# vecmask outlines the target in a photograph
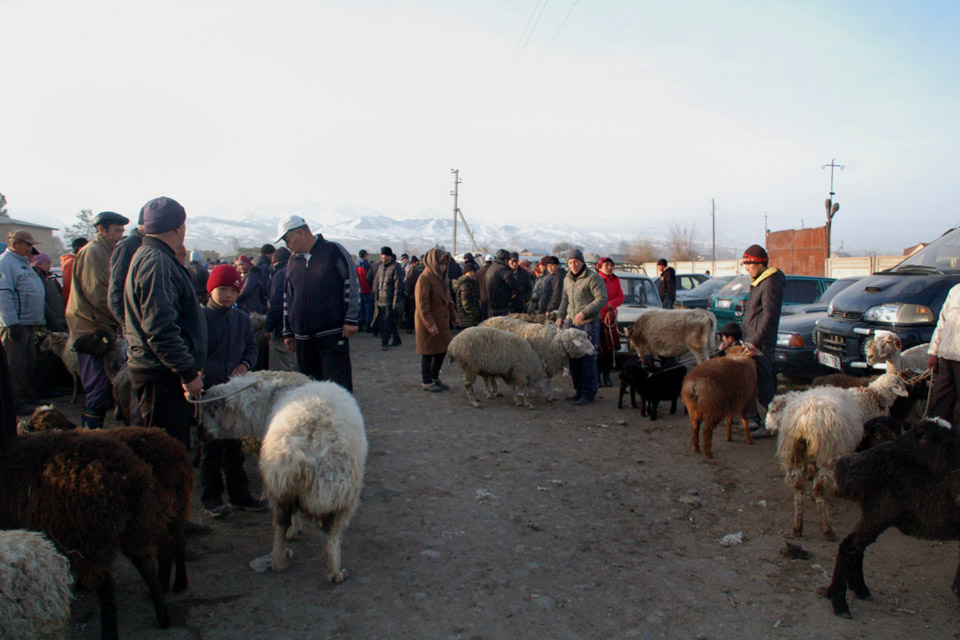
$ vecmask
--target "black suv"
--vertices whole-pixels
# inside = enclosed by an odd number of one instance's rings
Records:
[[[960,282],[960,227],[950,230],[926,247],[906,259],[895,267],[863,278],[837,295],[830,304],[826,317],[816,323],[817,362],[828,367],[850,373],[866,373],[866,346],[871,335],[878,329],[890,330],[900,337],[903,349],[929,342],[935,328],[941,308],[950,289]]]

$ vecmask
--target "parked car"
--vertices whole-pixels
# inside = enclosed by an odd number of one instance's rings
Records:
[[[853,277],[847,277],[838,279],[831,284],[815,302],[807,304],[800,304],[784,306],[782,310],[782,315],[795,315],[826,312],[831,301],[837,294],[862,278],[862,276],[857,276]]]
[[[782,316],[779,325],[775,357],[779,373],[791,378],[808,382],[820,375],[831,373],[830,369],[818,363],[815,352],[816,348],[815,337],[817,321],[827,316],[826,311]]]
[[[711,276],[704,273],[685,273],[683,274],[676,274],[675,277],[677,288],[677,292],[678,300],[681,291],[689,291],[695,288],[701,284],[710,280]],[[654,278],[654,284],[659,292],[660,276]]]
[[[742,325],[744,307],[749,294],[750,276],[738,276],[732,280],[724,287],[711,297],[709,310],[717,316],[718,327],[732,321]],[[831,278],[812,276],[787,275],[782,307],[799,304],[808,304],[816,301],[835,280]]]
[[[836,296],[830,304],[826,317],[818,320],[816,337],[818,362],[833,369],[853,373],[867,374],[866,346],[873,333],[880,328],[899,335],[903,349],[929,342],[936,325],[940,310],[950,289],[960,282],[960,227],[948,231],[927,246],[892,268],[866,277]]]
[[[733,279],[736,276],[718,276],[709,279],[692,289],[688,290],[678,290],[677,295],[676,306],[686,308],[699,308],[706,309],[709,305],[711,296]]]
[[[619,277],[625,298],[623,303],[618,309],[617,322],[621,334],[628,334],[633,325],[638,317],[649,308],[661,309],[661,302],[654,279],[644,274],[632,272],[617,271],[613,272]],[[629,356],[629,341],[627,337],[621,337],[621,348],[615,356],[616,366],[620,367],[625,359]]]

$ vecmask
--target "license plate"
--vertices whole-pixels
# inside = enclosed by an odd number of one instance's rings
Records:
[[[834,369],[841,370],[841,362],[838,356],[818,351],[817,354],[817,361],[821,364]]]
[[[731,299],[721,299],[717,301],[717,308],[722,309],[729,309],[731,306]]]

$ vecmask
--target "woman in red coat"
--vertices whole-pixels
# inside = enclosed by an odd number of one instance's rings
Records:
[[[604,257],[597,262],[596,269],[606,285],[608,305],[601,310],[601,329],[600,346],[598,360],[598,371],[600,375],[600,385],[609,387],[613,386],[610,374],[614,364],[616,352],[620,349],[620,338],[617,325],[617,314],[616,309],[625,301],[619,278],[613,273],[614,261],[608,257]]]

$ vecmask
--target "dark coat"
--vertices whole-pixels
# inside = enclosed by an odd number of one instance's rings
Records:
[[[141,247],[144,236],[135,227],[128,236],[119,242],[111,255],[110,264],[110,280],[108,292],[108,304],[111,312],[117,320],[120,327],[124,327],[124,289],[130,264],[135,252]]]
[[[563,290],[563,282],[566,274],[565,270],[561,268],[556,275],[547,274],[544,278],[544,282],[538,309],[541,313],[558,310],[562,300]]]
[[[315,243],[310,250],[311,257],[309,261],[301,254],[297,254],[288,259],[285,277],[284,310],[284,337],[314,338],[341,334],[344,325],[357,326],[359,317],[359,286],[356,270],[349,254],[340,243],[325,240],[321,234],[317,234]]]
[[[206,365],[203,372],[203,381],[205,389],[228,381],[231,371],[240,364],[245,364],[249,370],[253,369],[258,357],[258,351],[249,315],[238,308],[217,306],[211,299],[203,309],[208,331],[208,349]]]
[[[186,266],[192,282],[198,299],[202,304],[206,302],[209,296],[206,287],[209,274],[205,266],[199,262],[191,261]]]
[[[282,337],[283,315],[283,307],[284,285],[287,261],[283,261],[275,265],[275,271],[269,285],[268,302],[268,308],[265,320],[265,329],[278,337]]]
[[[511,312],[522,313],[527,311],[527,305],[532,295],[534,278],[532,274],[521,267],[511,271],[510,278],[512,286],[512,290],[509,307]]]
[[[661,274],[658,286],[658,291],[661,301],[676,300],[676,276],[674,268],[667,266]]]
[[[157,238],[145,237],[142,245],[133,256],[128,273],[124,293],[125,336],[128,342],[128,362],[132,382],[165,381],[171,372],[180,377],[183,383],[190,383],[205,366],[207,346],[207,333],[205,320],[187,271],[177,260],[173,249]]]
[[[479,284],[476,278],[465,275],[459,278],[453,283],[456,311],[460,327],[465,328],[478,325],[482,320],[481,313]]]
[[[765,353],[772,354],[775,350],[786,279],[784,273],[778,269],[773,268],[766,271],[752,282],[744,309],[743,322],[743,342],[752,344]]]
[[[488,297],[488,305],[491,315],[495,313],[507,313],[510,309],[510,303],[514,290],[512,271],[507,263],[502,260],[495,259],[486,274],[486,278]]]
[[[261,314],[265,313],[266,288],[265,281],[262,270],[258,267],[254,267],[249,269],[243,277],[243,283],[241,292],[236,301],[237,306],[248,313],[257,313]]]

